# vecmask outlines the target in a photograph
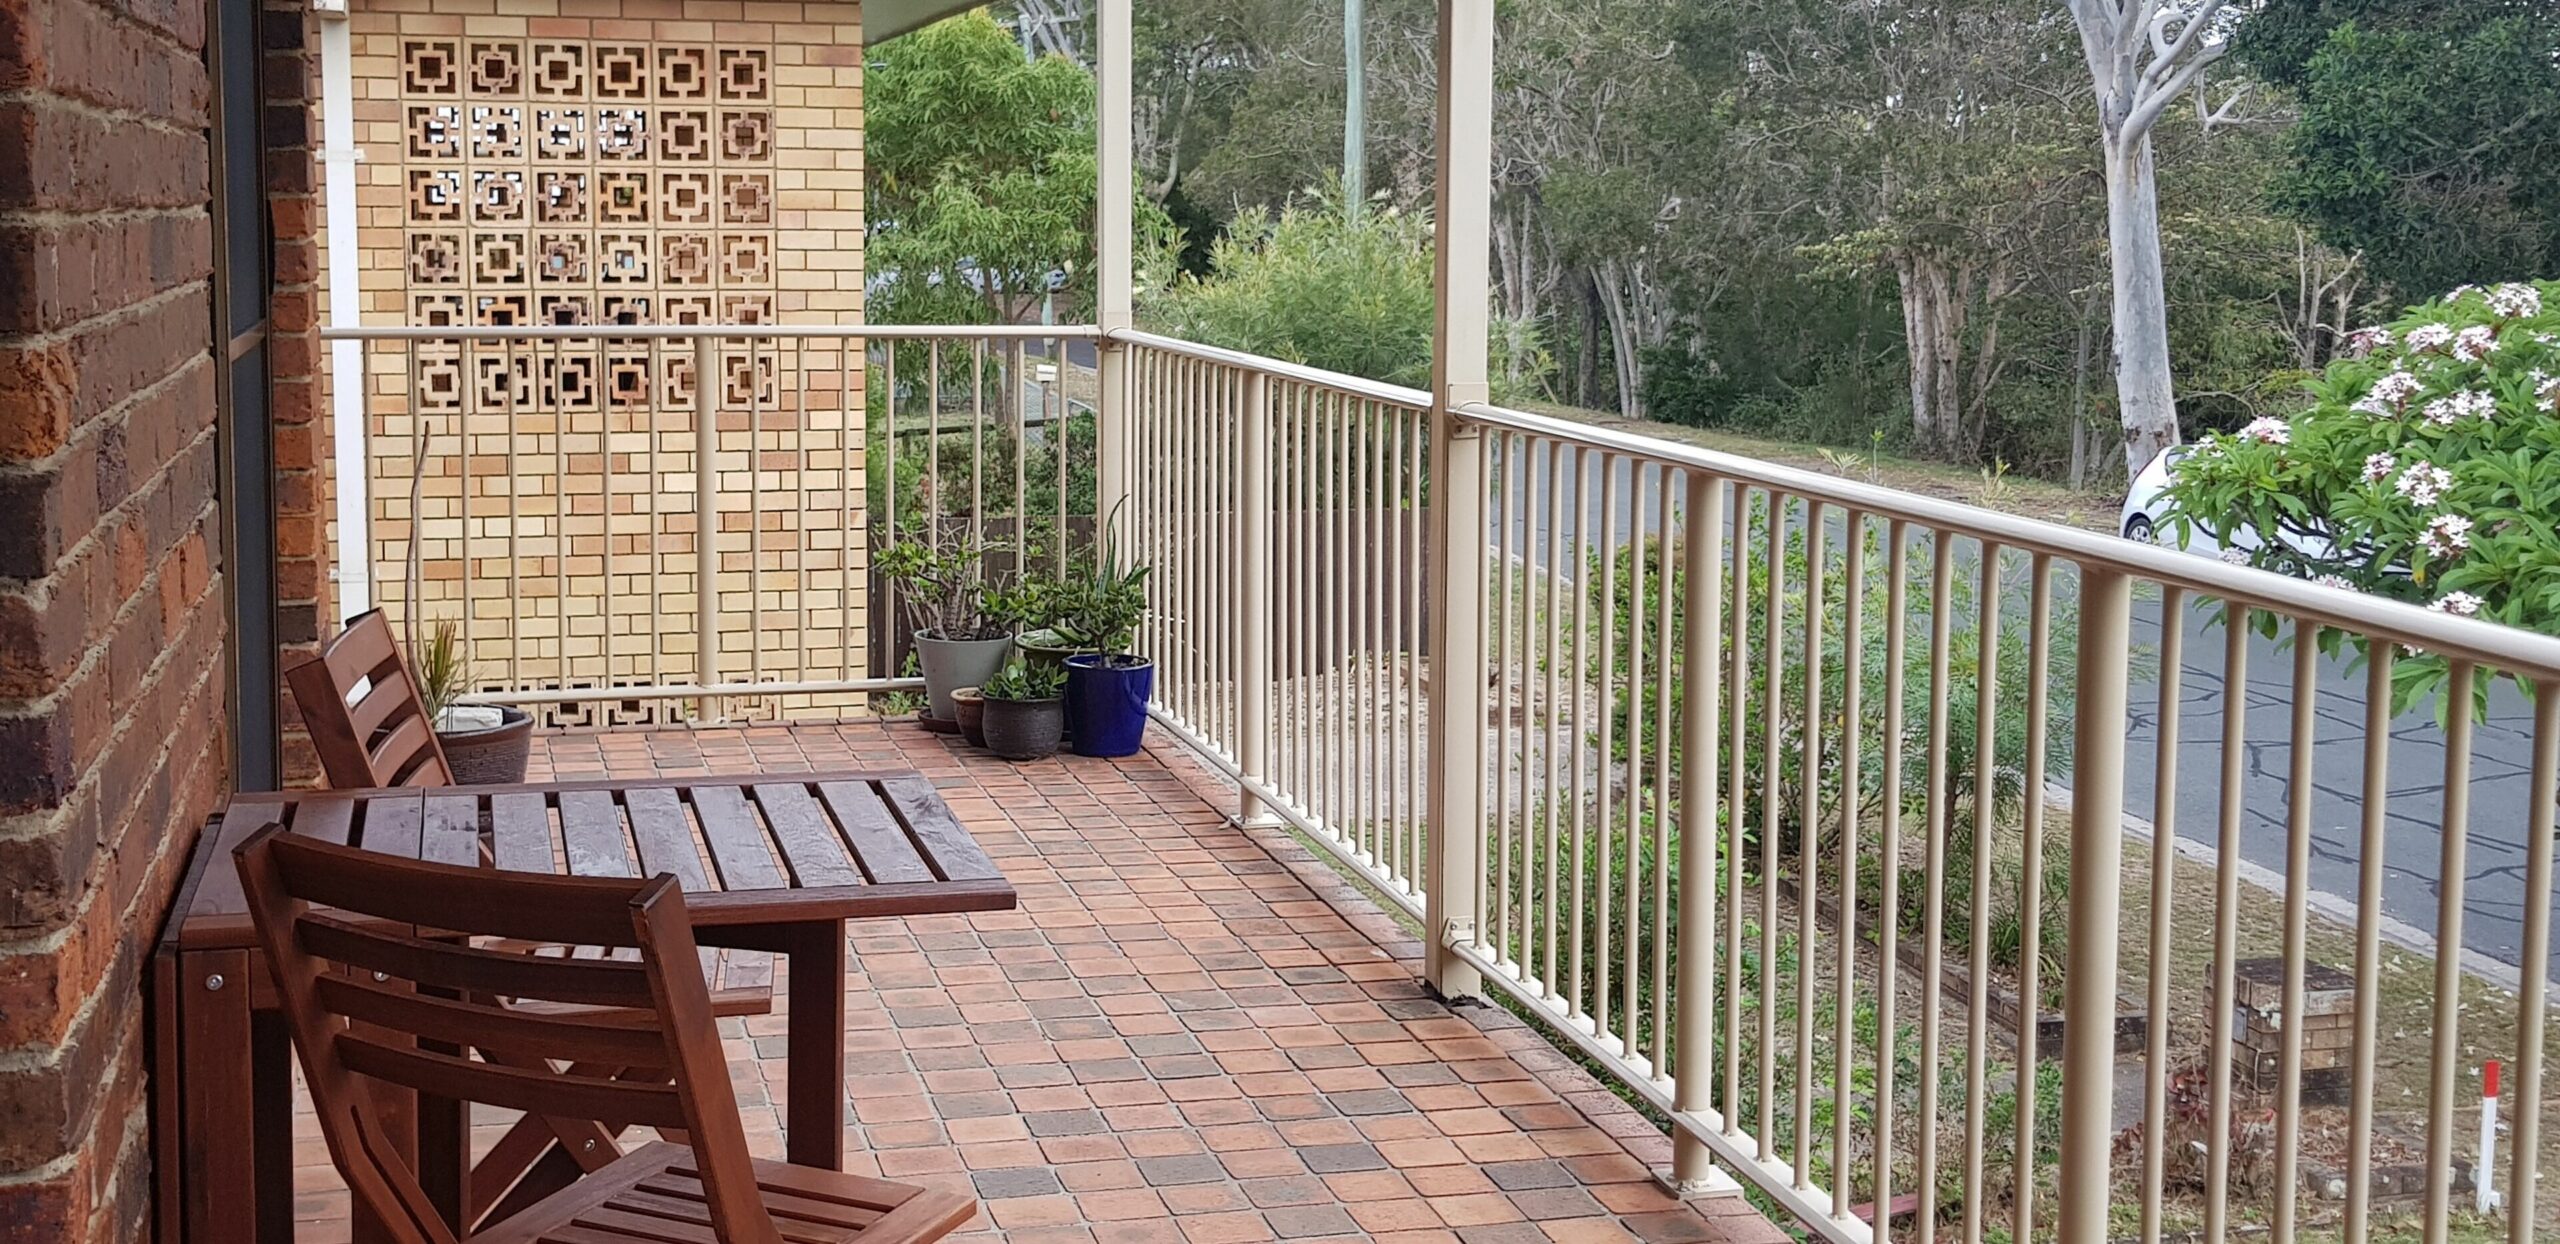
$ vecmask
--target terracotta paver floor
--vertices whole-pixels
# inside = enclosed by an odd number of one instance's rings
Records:
[[[848,992],[849,1169],[972,1191],[983,1214],[960,1238],[1034,1242],[1239,1242],[1326,1237],[1397,1242],[1710,1241],[1784,1238],[1738,1197],[1679,1203],[1651,1182],[1670,1149],[1662,1135],[1503,1009],[1443,1006],[1415,983],[1418,943],[1286,833],[1234,828],[1221,815],[1231,798],[1188,754],[1167,743],[1118,763],[1075,758],[1012,766],[905,723],[546,736],[536,748],[534,777],[896,768],[926,772],[1020,891],[1019,911],[854,924]],[[780,1155],[783,1016],[728,1021],[733,1078],[757,1149]],[[305,1116],[299,1146],[303,1239],[343,1238],[347,1202]]]

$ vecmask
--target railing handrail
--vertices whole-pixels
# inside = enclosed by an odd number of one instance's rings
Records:
[[[1281,379],[1333,389],[1358,397],[1423,410],[1431,408],[1431,395],[1426,391],[1220,347],[1204,345],[1135,329],[1119,329],[1103,334],[1107,340],[1121,344],[1141,346],[1184,357],[1258,372]]]
[[[2326,586],[2276,573],[2071,526],[1850,480],[1695,446],[1487,404],[1470,404],[1458,413],[1471,422],[1639,457],[1811,501],[1970,537],[2008,548],[2060,557],[2086,568],[2106,568],[2186,591],[2423,648],[2539,681],[2560,679],[2560,638]]]
[[[320,334],[323,340],[388,341],[528,341],[608,339],[688,340],[707,338],[902,340],[1000,339],[1005,340],[1098,340],[1104,335],[1097,325],[809,325],[781,324],[587,325],[457,326],[396,325],[324,327]]]

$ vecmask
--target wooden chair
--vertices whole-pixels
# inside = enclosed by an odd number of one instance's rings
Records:
[[[270,962],[326,1143],[356,1202],[386,1225],[393,1239],[416,1244],[597,1244],[629,1240],[668,1244],[921,1244],[951,1233],[975,1214],[968,1198],[919,1186],[751,1159],[713,1023],[710,992],[694,967],[697,947],[680,885],[669,874],[645,881],[532,876],[406,861],[293,836],[270,826],[243,844],[237,858],[253,920]],[[465,1235],[446,1223],[386,1127],[368,1080],[455,1101],[682,1130],[689,1143],[652,1142],[488,1229]],[[637,960],[532,957],[442,939],[448,934],[636,950]],[[559,1064],[668,1067],[661,1083],[581,1075]]]
[[[330,787],[337,789],[451,786],[452,773],[425,712],[418,683],[387,620],[378,608],[356,616],[313,657],[286,671],[284,678],[301,712]]]
[[[452,775],[426,714],[417,681],[384,614],[376,609],[349,619],[342,633],[284,676],[308,727],[331,789],[448,786]],[[624,1156],[616,1141],[623,1128],[577,1117],[528,1113],[473,1167],[467,1185],[466,1224],[493,1223]],[[712,990],[714,1016],[767,1015],[773,1007],[769,985]],[[584,1076],[664,1081],[664,1067],[614,1067],[583,1064],[572,1069]],[[500,942],[497,950],[564,955],[594,953],[576,948]],[[716,954],[701,956],[706,980],[717,972]],[[504,1059],[505,1050],[483,1050],[483,1057]]]

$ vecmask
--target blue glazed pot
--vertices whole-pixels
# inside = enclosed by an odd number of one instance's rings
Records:
[[[1151,661],[1140,660],[1123,666],[1108,663],[1113,659],[1100,654],[1082,654],[1067,658],[1066,696],[1073,750],[1079,755],[1108,758],[1135,754],[1140,748],[1147,719],[1146,706],[1151,695],[1154,669]]]

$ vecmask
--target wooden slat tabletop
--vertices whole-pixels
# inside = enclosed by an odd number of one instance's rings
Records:
[[[1012,888],[922,776],[911,773],[848,773],[571,782],[520,786],[246,794],[235,797],[220,820],[215,854],[188,902],[178,941],[189,949],[252,944],[245,903],[229,854],[236,845],[265,823],[404,857],[481,867],[598,876],[676,875],[697,924],[705,927],[1006,909],[1016,902]]]

